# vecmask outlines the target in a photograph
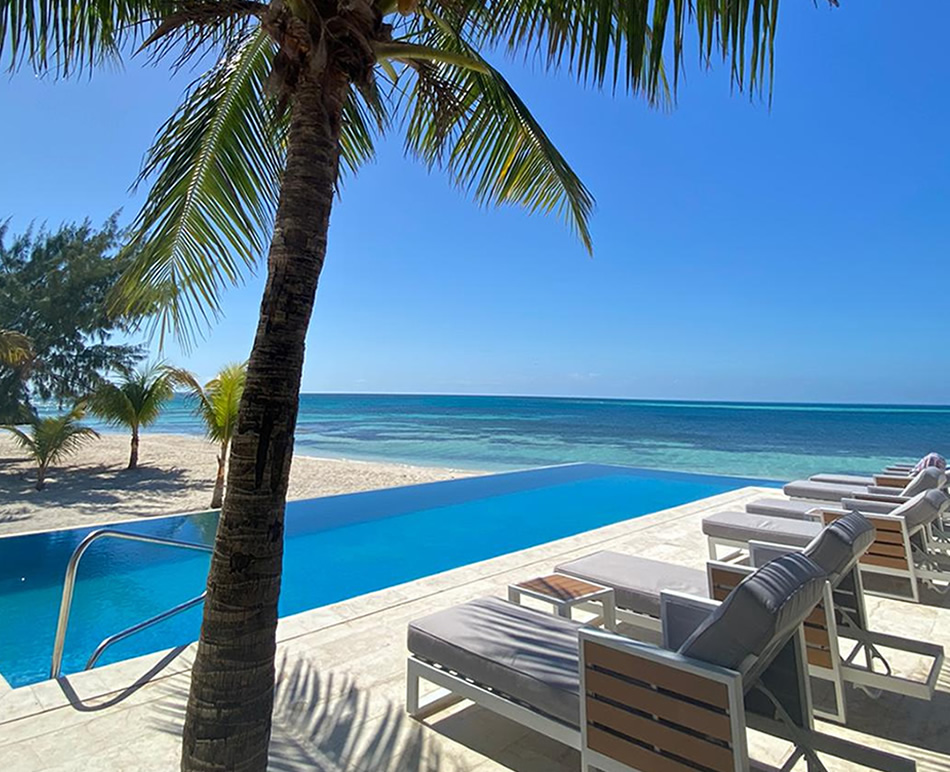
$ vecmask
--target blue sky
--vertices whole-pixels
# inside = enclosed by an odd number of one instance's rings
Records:
[[[560,221],[511,209],[480,210],[437,173],[403,158],[397,135],[381,145],[378,159],[346,183],[332,220],[329,251],[310,334],[303,386],[306,391],[353,391],[550,394],[685,399],[950,403],[950,359],[944,353],[945,260],[950,252],[950,153],[944,34],[950,19],[950,4],[937,0],[916,3],[913,36],[897,34],[908,22],[888,0],[846,0],[835,10],[803,0],[782,3],[773,108],[731,92],[725,66],[703,73],[691,56],[676,111],[660,114],[632,98],[602,93],[518,64],[504,64],[505,72],[598,199],[593,224],[595,255],[590,259]],[[140,200],[127,192],[150,140],[192,76],[132,62],[122,71],[97,73],[90,81],[38,80],[25,71],[1,83],[3,164],[0,211],[18,231],[31,221],[100,220],[119,207],[130,220]],[[225,297],[226,319],[188,356],[169,345],[167,357],[209,377],[220,363],[246,358],[256,321],[262,282],[260,275]]]

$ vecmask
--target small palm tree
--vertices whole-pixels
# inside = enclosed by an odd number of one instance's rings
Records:
[[[45,485],[46,474],[50,465],[56,463],[77,450],[88,441],[99,436],[95,430],[79,423],[83,414],[81,408],[75,407],[69,412],[55,417],[35,418],[29,424],[29,431],[10,425],[0,427],[11,433],[19,446],[28,452],[37,464],[37,473],[36,490],[42,490]]]
[[[237,428],[240,400],[244,390],[247,367],[246,363],[232,363],[223,367],[214,378],[202,386],[191,372],[184,370],[172,370],[173,378],[188,390],[188,396],[195,404],[195,414],[204,421],[208,438],[219,444],[218,466],[215,484],[210,507],[217,509],[221,507],[224,493],[226,463],[231,440]]]
[[[27,362],[32,356],[32,343],[29,337],[18,332],[9,330],[0,329],[0,364],[15,366]]]
[[[160,365],[151,365],[136,371],[130,370],[123,371],[120,383],[105,382],[88,398],[88,406],[91,412],[114,426],[124,426],[131,430],[131,445],[128,469],[133,470],[138,465],[139,439],[139,430],[155,422],[166,404],[174,395],[173,387],[174,381],[171,371]]]

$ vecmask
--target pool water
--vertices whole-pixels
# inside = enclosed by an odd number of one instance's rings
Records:
[[[768,484],[760,480],[680,474],[600,465],[571,465],[288,503],[280,615],[286,616],[429,575],[752,484]],[[62,672],[80,671],[100,640],[201,593],[210,558],[208,554],[141,543],[106,539],[93,543],[80,562]],[[14,688],[47,679],[66,563],[78,543],[93,529],[85,528],[2,538],[0,542],[0,673]],[[100,660],[100,665],[189,643],[199,636],[200,606],[162,622],[112,646]],[[216,511],[111,526],[138,533],[210,544],[214,537]]]

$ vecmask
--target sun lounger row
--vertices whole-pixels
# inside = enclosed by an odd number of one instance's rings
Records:
[[[784,486],[783,492],[791,498],[832,502],[838,502],[846,498],[853,498],[885,501],[901,498],[905,499],[927,490],[946,488],[948,481],[947,472],[934,468],[926,468],[912,477],[876,476],[871,484],[835,482],[813,478],[806,480],[793,481]]]
[[[950,507],[950,495],[938,490],[925,491],[885,512],[863,511],[874,524],[878,537],[861,563],[864,574],[888,577],[899,582],[898,586],[871,590],[876,594],[919,602],[922,584],[940,593],[947,592],[950,585],[950,555],[946,554],[947,545],[943,519]],[[847,508],[814,503],[809,507],[803,507],[800,502],[786,502],[776,499],[763,499],[748,504],[745,512],[724,512],[705,518],[703,529],[709,543],[710,555],[714,560],[720,556],[719,548],[745,548],[750,541],[763,541],[800,546],[808,542],[827,523],[847,512],[865,510],[864,502],[854,499]]]
[[[815,753],[828,753],[872,769],[912,770],[913,762],[814,731],[807,676],[809,659],[807,636],[828,635],[836,619],[832,590],[848,585],[851,599],[843,616],[862,613],[854,608],[854,567],[875,541],[873,523],[858,513],[845,513],[810,539],[803,550],[782,554],[759,568],[715,564],[704,574],[607,552],[559,566],[559,570],[615,587],[617,606],[639,617],[652,618],[662,645],[652,645],[495,599],[480,599],[434,614],[410,624],[407,703],[410,714],[421,717],[466,698],[580,750],[583,770],[749,770],[745,731],[750,726],[790,741],[798,758],[807,758],[810,768],[823,769]],[[444,690],[422,701],[419,680],[430,681]],[[691,595],[669,590],[670,585],[690,591]]]
[[[944,457],[936,453],[929,453],[923,457],[915,464],[893,464],[886,467],[877,475],[872,476],[839,474],[817,474],[810,477],[812,481],[868,486],[875,485],[893,485],[897,482],[897,487],[903,487],[918,473],[928,468],[934,468],[941,471],[946,471],[947,463]],[[887,481],[879,481],[881,477],[900,478]]]

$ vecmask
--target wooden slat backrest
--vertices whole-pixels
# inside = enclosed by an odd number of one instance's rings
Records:
[[[634,769],[662,772],[734,772],[736,764],[728,687],[723,682],[629,651],[584,641],[586,734],[588,747]]]
[[[867,514],[866,516],[873,524],[875,531],[875,538],[868,550],[860,559],[860,563],[867,565],[879,566],[899,570],[909,568],[904,526],[899,518],[888,518]],[[821,511],[822,522],[826,525],[844,516],[837,512]]]
[[[738,572],[730,569],[724,566],[714,565],[709,565],[710,595],[714,600],[722,601],[741,581],[749,571],[744,571]]]
[[[833,657],[828,629],[828,622],[824,601],[809,614],[803,625],[806,643],[806,654],[810,664],[827,669],[831,669]],[[716,600],[722,601],[749,571],[743,567],[711,563],[708,567],[711,596]]]

